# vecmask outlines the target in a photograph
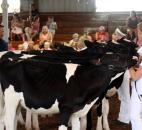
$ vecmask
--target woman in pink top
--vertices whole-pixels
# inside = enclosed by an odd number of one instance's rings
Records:
[[[40,25],[40,20],[39,16],[35,16],[33,22],[31,23],[31,27],[33,36],[35,36],[39,33]]]

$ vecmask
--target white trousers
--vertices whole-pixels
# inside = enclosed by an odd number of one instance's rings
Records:
[[[131,103],[131,110],[130,114],[132,127],[132,130],[142,130],[142,97],[140,101],[140,98],[138,96],[138,94],[134,86],[132,88]]]
[[[120,102],[120,111],[118,116],[118,120],[125,123],[129,123],[130,121],[130,77],[129,70],[126,70],[126,73],[125,71],[123,81],[119,89],[118,90],[118,95]]]

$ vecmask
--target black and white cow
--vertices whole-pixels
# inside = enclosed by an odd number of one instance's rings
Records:
[[[71,120],[72,130],[85,130],[80,125],[79,118],[85,117],[88,112],[93,105],[97,102],[99,103],[104,97],[108,89],[109,84],[117,77],[123,73],[127,67],[135,64],[135,61],[127,55],[106,53],[100,57],[100,64],[96,65],[94,61],[94,56],[84,57],[84,53],[73,53],[73,57],[65,57],[65,62],[63,62],[63,59],[58,58],[50,58],[48,54],[43,54],[43,52],[39,55],[13,54],[12,56],[8,56],[10,52],[8,52],[1,57],[0,62],[0,81],[4,97],[5,106],[4,123],[7,130],[16,130],[16,115],[19,111],[20,106],[31,109],[33,112],[43,114],[50,114],[60,113],[60,123],[59,130],[67,130],[69,120]]]

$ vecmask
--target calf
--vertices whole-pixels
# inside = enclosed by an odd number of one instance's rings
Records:
[[[60,113],[60,123],[59,130],[67,130],[69,120],[71,120],[72,128],[74,130],[80,130],[79,119],[85,117],[88,112],[92,106],[97,102],[101,102],[105,95],[107,91],[109,84],[114,80],[118,73],[123,73],[133,60],[129,59],[127,55],[115,54],[105,54],[100,60],[100,65],[93,64],[94,56],[86,57],[82,63],[80,59],[78,64],[77,57],[70,58],[66,58],[66,64],[60,58],[56,58],[57,62],[53,61],[45,56],[48,54],[42,54],[34,56],[32,55],[18,54],[14,54],[8,58],[5,58],[6,54],[0,59],[0,79],[2,90],[4,94],[5,108],[4,122],[5,124],[6,130],[16,130],[16,115],[19,111],[20,106],[31,109],[33,112],[43,114],[50,114]],[[68,69],[72,66],[72,70]],[[78,55],[77,53],[73,55]],[[78,57],[84,59],[80,56]]]

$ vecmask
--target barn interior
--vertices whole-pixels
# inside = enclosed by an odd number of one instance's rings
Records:
[[[11,0],[0,0],[2,6],[0,20],[4,27],[4,39],[8,42],[9,50],[18,50],[16,49],[22,50],[25,39],[23,40],[24,31],[20,35],[20,39],[18,34],[15,38],[11,34],[12,26],[11,22],[14,14],[18,14],[18,16],[22,21],[22,31],[27,27],[31,27],[33,19],[37,15],[39,18],[40,24],[38,35],[41,31],[43,26],[47,25],[48,17],[54,18],[55,23],[56,22],[57,26],[54,37],[53,36],[52,42],[68,43],[73,38],[73,34],[77,33],[80,36],[87,32],[94,42],[96,39],[96,33],[99,29],[100,25],[101,26],[105,27],[105,31],[109,34],[108,35],[109,40],[111,40],[113,34],[118,27],[124,34],[128,34],[128,28],[126,24],[127,20],[130,16],[130,12],[134,10],[141,22],[142,10],[138,9],[138,5],[141,5],[140,0],[131,1],[127,0],[125,4],[123,0],[115,1],[111,0],[13,0],[11,4],[9,1]],[[119,110],[120,102],[117,95],[116,95],[110,99],[110,111],[109,118],[110,126],[111,130],[131,130],[131,124],[125,125],[117,125],[110,122],[117,119]],[[41,130],[57,130],[58,120],[58,115],[52,117],[40,118],[39,125],[40,123]],[[91,108],[93,109],[93,126],[92,130],[95,130],[96,120],[96,112],[95,108]],[[35,49],[40,42],[39,35],[34,39]],[[25,130],[24,126],[19,125],[17,130]],[[127,10],[127,5],[129,7]],[[48,122],[48,124],[45,123]],[[107,5],[106,2],[107,1]]]

